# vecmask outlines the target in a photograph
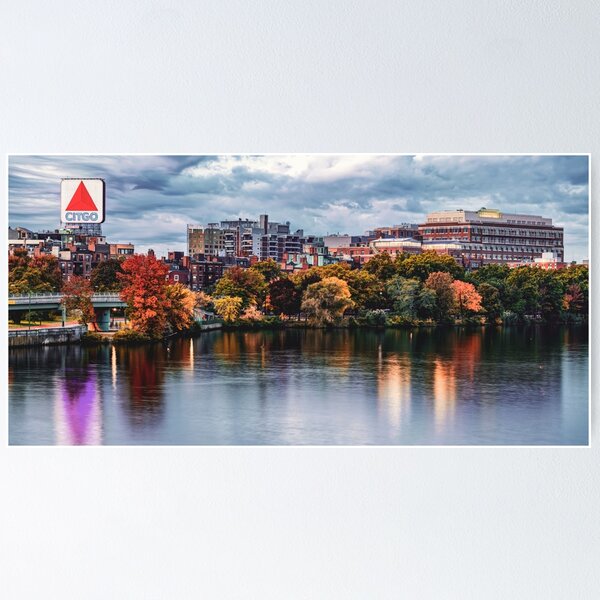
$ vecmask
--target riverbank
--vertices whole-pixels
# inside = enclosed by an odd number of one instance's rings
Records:
[[[9,348],[32,346],[42,346],[66,344],[81,343],[87,334],[87,327],[84,325],[72,325],[70,326],[60,327],[27,329],[9,330],[8,335]]]
[[[161,343],[172,338],[193,338],[209,331],[222,330],[226,332],[250,332],[259,331],[304,330],[403,330],[476,328],[503,327],[524,328],[532,325],[553,326],[587,326],[589,320],[581,319],[576,321],[548,323],[539,319],[529,318],[519,321],[487,323],[483,318],[472,318],[458,319],[452,322],[438,322],[431,320],[420,321],[395,318],[380,321],[362,318],[348,317],[337,323],[317,324],[304,320],[282,320],[277,317],[260,320],[240,320],[228,323],[220,321],[204,323],[197,323],[189,330],[173,333],[161,338],[153,338],[128,329],[106,332],[89,331],[87,327],[83,325],[27,330],[9,330],[9,347],[40,346],[68,344],[97,345],[140,345]]]

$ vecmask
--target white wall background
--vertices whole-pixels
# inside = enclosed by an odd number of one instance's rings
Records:
[[[404,1],[206,2],[177,0],[88,2],[19,0],[4,6],[0,20],[0,152],[5,153],[366,151],[381,152],[593,152],[592,170],[597,169],[600,152],[599,12],[594,0],[463,2]],[[598,423],[593,413],[591,448],[578,449],[94,448],[7,448],[7,410],[1,410],[0,432],[0,596],[12,600],[28,599],[349,598],[579,598],[599,598],[600,502]]]

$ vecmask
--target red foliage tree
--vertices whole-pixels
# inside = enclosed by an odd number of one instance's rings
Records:
[[[133,329],[151,337],[161,337],[164,333],[168,322],[167,313],[169,302],[167,295],[165,276],[168,272],[168,265],[156,260],[155,256],[135,255],[125,260],[122,265],[123,273],[116,274],[122,284],[121,297],[128,304],[129,316]]]

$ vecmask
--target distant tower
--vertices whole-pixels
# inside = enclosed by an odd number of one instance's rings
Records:
[[[263,231],[264,234],[268,233],[268,223],[269,223],[268,219],[268,215],[264,214],[259,216],[259,221],[260,227]]]

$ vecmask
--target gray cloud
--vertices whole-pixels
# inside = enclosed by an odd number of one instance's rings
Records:
[[[427,212],[443,208],[477,209],[482,206],[495,207],[506,212],[527,212],[552,217],[557,225],[565,227],[566,253],[568,260],[588,257],[588,160],[586,156],[391,156],[387,155],[193,156],[58,156],[13,156],[9,158],[9,221],[12,226],[21,225],[34,229],[55,229],[59,219],[59,186],[61,177],[104,177],[107,187],[107,215],[103,230],[110,239],[137,243],[141,250],[153,247],[163,254],[168,249],[185,248],[185,223],[203,223],[268,213],[273,220],[290,221],[293,227],[317,234],[339,231],[357,233],[379,226],[404,222],[421,222]]]

